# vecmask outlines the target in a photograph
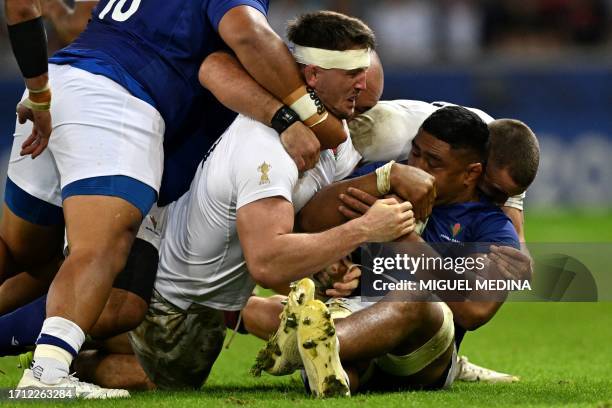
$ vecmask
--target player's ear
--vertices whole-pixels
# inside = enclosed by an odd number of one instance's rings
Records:
[[[472,163],[467,166],[466,176],[465,174],[464,184],[467,185],[474,184],[478,183],[478,182],[481,177],[483,173],[483,167],[482,163]]]
[[[308,65],[304,67],[304,75],[305,81],[308,86],[312,88],[316,88],[317,81],[318,77],[318,67],[314,65]]]

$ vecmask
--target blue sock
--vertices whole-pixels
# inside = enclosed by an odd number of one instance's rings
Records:
[[[18,355],[34,347],[44,322],[46,315],[46,294],[38,299],[12,312],[0,317],[0,356],[13,355]]]

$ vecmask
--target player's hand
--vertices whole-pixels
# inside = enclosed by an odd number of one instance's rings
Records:
[[[531,257],[520,250],[507,246],[501,246],[491,245],[488,257],[495,266],[504,279],[513,280],[526,280],[531,281],[533,273],[533,265]]]
[[[347,297],[358,287],[361,274],[361,269],[347,258],[343,258],[316,274],[315,277],[321,282],[327,282],[329,287],[325,290],[325,294],[330,297]]]
[[[299,172],[303,172],[312,168],[317,164],[320,156],[320,144],[314,133],[300,121],[294,123],[281,134],[280,138],[284,148],[292,158],[296,164]]]
[[[394,198],[378,199],[364,215],[353,222],[359,222],[364,230],[367,242],[389,242],[413,231],[415,227],[415,220],[411,202],[398,203]]]
[[[435,181],[434,177],[421,169],[411,166],[395,163],[392,168],[391,173],[391,190],[403,199],[412,203],[415,216],[416,219],[423,221],[430,215],[436,198]]]
[[[349,219],[353,219],[358,218],[367,212],[370,208],[377,201],[377,197],[371,195],[359,189],[353,187],[349,187],[346,193],[340,195],[339,197],[343,204],[339,207],[339,211],[346,217]]]
[[[22,143],[21,149],[20,156],[31,155],[33,159],[40,155],[44,150],[47,147],[52,128],[51,121],[51,115],[49,111],[34,111],[21,104],[17,105],[17,112],[19,123],[23,124],[28,120],[33,122],[32,132],[28,138]]]

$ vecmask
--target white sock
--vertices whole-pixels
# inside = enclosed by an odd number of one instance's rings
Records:
[[[59,317],[50,317],[45,320],[40,334],[34,354],[32,369],[34,377],[44,383],[49,385],[56,384],[63,378],[68,376],[71,362],[80,349],[85,339],[85,335],[81,328],[72,321]]]

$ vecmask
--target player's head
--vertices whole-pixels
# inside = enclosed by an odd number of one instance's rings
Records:
[[[367,81],[367,88],[360,93],[356,101],[354,115],[361,114],[373,108],[379,101],[382,95],[384,88],[384,72],[382,63],[376,52],[377,51],[372,51],[370,65],[366,75]]]
[[[356,100],[360,92],[366,89],[366,72],[370,64],[370,50],[375,47],[375,37],[373,31],[361,20],[338,13],[329,11],[320,11],[302,15],[288,23],[287,37],[294,45],[294,56],[303,69],[304,78],[308,86],[314,89],[327,109],[339,118],[348,119],[353,115]]]
[[[484,170],[488,153],[488,146],[489,132],[486,124],[474,113],[460,106],[447,106],[436,111],[425,120],[412,142],[412,147],[408,160],[408,164],[419,168],[435,176],[437,196],[436,204],[449,204],[467,201],[474,198],[477,184]]]
[[[490,152],[485,172],[479,184],[479,189],[494,202],[501,205],[511,196],[518,195],[525,191],[535,178],[539,163],[539,146],[536,136],[528,126],[520,121],[512,119],[500,119],[489,123],[490,141]]]

